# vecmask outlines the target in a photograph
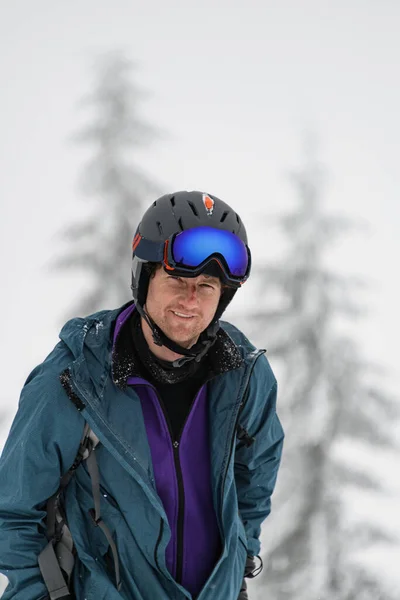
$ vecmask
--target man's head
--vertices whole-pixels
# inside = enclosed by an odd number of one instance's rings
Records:
[[[240,286],[250,274],[250,255],[245,228],[240,218],[227,204],[215,197],[199,192],[178,192],[160,198],[146,211],[139,225],[133,242],[132,287],[133,296],[137,307],[152,334],[154,342],[160,346],[164,345],[187,360],[199,360],[212,344],[218,329],[218,320]],[[154,263],[160,266],[154,269]]]
[[[202,332],[207,329],[214,317],[220,300],[222,289],[221,281],[218,277],[202,274],[194,278],[178,277],[166,273],[164,268],[158,267],[149,281],[145,310],[149,316],[168,338],[185,348],[191,348],[198,340]]]

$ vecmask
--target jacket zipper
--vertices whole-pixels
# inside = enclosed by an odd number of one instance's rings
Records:
[[[218,517],[222,516],[222,511],[224,492],[225,484],[229,466],[233,450],[236,437],[236,433],[238,428],[240,416],[246,404],[248,399],[250,382],[251,376],[255,366],[256,362],[261,355],[265,353],[265,350],[260,350],[253,363],[251,367],[245,390],[242,397],[238,410],[235,421],[233,432],[230,443],[230,448],[224,473],[222,482],[221,491],[220,508]],[[222,533],[222,521],[221,524],[221,535]]]

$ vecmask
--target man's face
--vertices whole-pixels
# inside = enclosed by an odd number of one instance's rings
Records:
[[[146,309],[149,315],[169,338],[185,348],[189,348],[196,343],[200,335],[208,326],[212,320],[217,309],[221,294],[221,282],[219,278],[206,275],[201,275],[194,278],[174,277],[166,273],[163,268],[159,268],[150,280],[146,303]]]

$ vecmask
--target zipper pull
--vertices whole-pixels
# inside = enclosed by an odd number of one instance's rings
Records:
[[[177,449],[179,446],[179,441],[174,441],[173,444],[174,449]]]

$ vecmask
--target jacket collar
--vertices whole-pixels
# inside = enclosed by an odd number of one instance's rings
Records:
[[[113,334],[112,369],[112,375],[115,384],[122,388],[126,388],[128,377],[142,377],[140,365],[135,359],[135,355],[130,327],[130,319],[135,309],[134,302],[129,305],[124,307],[117,317]],[[220,327],[217,333],[217,339],[209,351],[208,355],[211,367],[209,379],[221,374],[241,367],[244,361],[237,346],[228,334]]]

